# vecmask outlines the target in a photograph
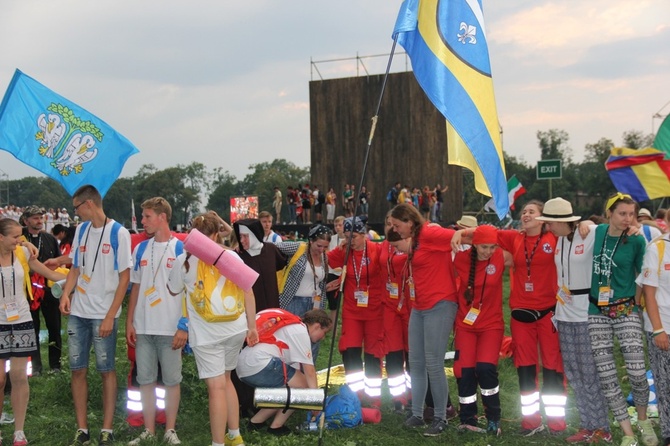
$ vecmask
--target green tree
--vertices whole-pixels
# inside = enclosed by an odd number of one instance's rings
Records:
[[[221,168],[216,168],[212,175],[213,178],[211,192],[208,197],[208,201],[206,206],[208,210],[214,210],[226,221],[230,222],[230,197],[237,196],[242,194],[242,186],[236,178],[227,171],[223,172]]]
[[[72,206],[72,202],[71,198],[64,188],[56,181],[48,177],[25,177],[21,179],[8,181],[8,185],[9,204],[12,204],[23,207],[30,205],[36,205],[46,209],[53,208],[68,208]]]
[[[568,145],[569,137],[568,133],[564,130],[553,129],[546,131],[538,131],[536,135],[541,152],[541,159],[561,159],[566,164],[570,162],[572,157],[571,150]]]
[[[635,149],[639,149],[653,146],[654,136],[653,134],[649,134],[645,135],[642,131],[634,130],[629,130],[624,132],[622,138],[624,147],[629,148]]]
[[[309,167],[300,168],[291,162],[283,159],[276,159],[269,163],[265,162],[252,165],[248,168],[254,172],[247,175],[241,183],[242,193],[248,195],[257,195],[259,198],[259,210],[272,211],[273,190],[276,185],[284,194],[288,185],[296,186],[310,181],[310,176]],[[289,214],[286,209],[286,216]]]
[[[127,177],[116,179],[103,199],[103,204],[106,215],[122,224],[126,227],[130,228],[132,223],[132,216],[131,205],[135,190],[135,178]],[[138,227],[142,227],[139,223],[141,219],[141,211],[137,215]],[[136,209],[139,209],[139,204],[135,198]]]

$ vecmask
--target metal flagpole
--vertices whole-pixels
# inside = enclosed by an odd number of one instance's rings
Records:
[[[326,376],[323,405],[324,411],[321,412],[319,423],[319,446],[323,445],[323,433],[325,425],[325,406],[327,397],[335,343],[340,310],[346,276],[346,272],[353,237],[350,237],[347,243],[344,259],[340,285],[336,298],[337,305],[336,314],[333,326],[330,350]],[[397,43],[397,39],[398,33],[393,36],[393,42],[378,101],[374,116],[371,119],[372,123],[365,154],[362,173],[358,187],[358,191],[362,190],[366,174],[373,139],[377,124],[382,101],[390,71]],[[353,218],[355,223],[359,205],[359,201],[354,196],[355,204]]]

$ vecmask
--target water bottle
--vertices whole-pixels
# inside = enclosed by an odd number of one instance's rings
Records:
[[[318,424],[315,420],[311,422],[305,422],[300,425],[300,431],[307,432],[314,432],[318,431]]]

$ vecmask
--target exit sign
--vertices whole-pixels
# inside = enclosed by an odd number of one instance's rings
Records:
[[[536,171],[536,177],[538,180],[543,179],[562,179],[562,174],[561,161],[559,158],[554,160],[542,160],[538,161]]]

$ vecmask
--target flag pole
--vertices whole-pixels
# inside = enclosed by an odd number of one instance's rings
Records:
[[[326,374],[326,379],[324,391],[323,407],[324,409],[321,413],[319,423],[319,435],[318,446],[323,445],[323,433],[325,425],[325,410],[328,393],[333,356],[341,303],[340,297],[343,296],[344,284],[346,276],[346,268],[350,254],[353,237],[350,237],[347,243],[344,259],[344,266],[339,289],[336,298],[337,306],[335,318],[333,326],[330,350]],[[378,120],[379,114],[391,67],[395,51],[397,45],[398,33],[394,33],[393,42],[387,65],[382,84],[380,93],[374,116],[371,119],[371,128],[367,143],[361,176],[358,187],[358,191],[362,190],[365,179],[372,144]],[[355,206],[353,215],[354,223],[357,216],[359,205],[359,201],[354,196]]]

